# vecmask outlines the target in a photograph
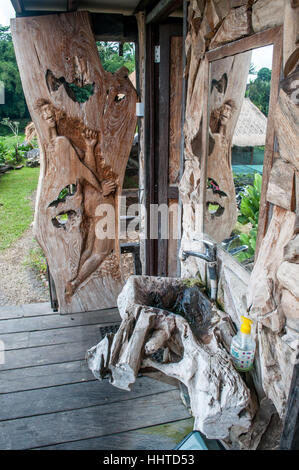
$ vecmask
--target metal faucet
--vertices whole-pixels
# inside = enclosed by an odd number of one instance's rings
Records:
[[[229,249],[231,244],[234,240],[239,239],[239,235],[237,234],[238,235],[234,235],[229,238],[226,239],[221,242],[222,247],[230,254],[233,256],[241,252],[248,250],[248,245],[244,245],[238,246],[232,249]]]
[[[209,276],[211,284],[211,293],[210,297],[212,301],[216,300],[217,294],[217,276],[216,267],[217,263],[216,252],[216,244],[212,242],[205,240],[194,240],[203,244],[205,248],[205,252],[203,253],[192,251],[182,251],[181,259],[184,261],[190,256],[196,257],[202,259],[208,263],[208,268]]]

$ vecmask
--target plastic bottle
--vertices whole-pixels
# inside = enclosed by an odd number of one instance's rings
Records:
[[[251,335],[251,328],[252,320],[243,316],[242,317],[242,322],[240,330],[233,338],[231,344],[231,355],[236,369],[242,372],[246,372],[252,369],[253,365],[256,345]]]

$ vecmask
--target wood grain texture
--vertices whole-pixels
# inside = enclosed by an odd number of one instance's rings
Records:
[[[250,14],[246,5],[241,6],[241,7],[231,10],[224,20],[210,44],[210,48],[215,48],[226,43],[231,42],[241,37],[246,36],[250,33]]]
[[[267,193],[267,201],[271,202],[271,203],[288,210],[292,210],[292,200],[294,185],[294,173],[295,171],[293,166],[279,158],[274,161],[274,163],[270,175]]]
[[[105,404],[74,410],[23,418],[3,422],[1,426],[0,449],[27,449],[91,438],[132,430],[137,428],[155,425],[189,417],[187,410],[179,402],[179,391],[170,391],[153,396],[137,398],[133,401],[120,402],[113,404]]]
[[[169,391],[175,388],[153,380],[146,377],[140,377],[137,381],[131,393],[120,390],[110,386],[112,385],[106,380],[101,384],[94,380],[92,380],[80,383],[63,385],[59,387],[52,387],[35,390],[31,390],[7,394],[4,399],[5,401],[5,407],[1,407],[0,414],[0,421],[41,415],[63,411],[72,410],[104,404],[107,405],[117,402],[121,402],[139,397],[148,396]]]
[[[211,87],[210,92],[210,145],[213,150],[209,153],[207,161],[207,178],[213,181],[213,187],[209,184],[206,190],[206,199],[204,232],[218,242],[230,236],[237,220],[237,209],[231,159],[231,144],[234,132],[243,102],[251,58],[251,50],[238,55],[222,59],[211,63],[210,76]],[[215,213],[209,211],[209,204],[220,206]]]
[[[124,174],[136,126],[135,107],[137,97],[136,92],[128,78],[128,69],[121,69],[113,75],[105,71],[101,65],[88,14],[84,12],[70,13],[12,20],[12,32],[17,59],[28,106],[40,139],[42,160],[34,227],[35,235],[46,255],[55,284],[61,313],[93,310],[100,307],[115,306],[117,297],[122,285],[118,236],[118,196],[121,192]],[[75,91],[87,87],[92,95],[85,101],[78,101]],[[100,238],[99,228],[106,223],[115,229],[115,233]],[[61,196],[61,191],[67,189],[67,195]]]
[[[193,419],[189,418],[160,425],[141,429],[114,434],[112,439],[111,435],[97,438],[93,438],[51,446],[44,447],[45,450],[96,450],[126,450],[130,449],[139,450],[172,450],[193,428]]]

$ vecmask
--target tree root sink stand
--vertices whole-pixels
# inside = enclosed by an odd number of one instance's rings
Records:
[[[130,276],[118,298],[118,306],[122,322],[116,334],[109,334],[100,342],[87,352],[88,365],[97,379],[109,378],[113,386],[129,391],[140,373],[156,379],[174,383],[179,386],[180,382],[187,386],[192,413],[195,419],[194,428],[204,433],[207,438],[225,439],[232,433],[240,435],[246,433],[250,427],[256,409],[253,395],[241,376],[233,366],[229,353],[230,342],[235,332],[233,325],[228,315],[218,309],[205,295],[198,286],[188,287],[184,279],[141,276]],[[164,360],[158,361],[152,356],[162,350]]]

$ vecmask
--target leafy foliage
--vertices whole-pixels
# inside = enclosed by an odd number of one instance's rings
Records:
[[[0,106],[0,117],[10,116],[12,118],[21,118],[29,115],[24,96],[19,73],[16,61],[14,49],[11,35],[9,31],[9,27],[0,26],[0,81],[4,82],[5,90],[5,104]]]
[[[270,88],[271,76],[271,70],[265,67],[259,70],[257,74],[257,78],[249,83],[246,90],[245,96],[250,98],[250,99],[267,117],[269,110]]]
[[[245,191],[241,195],[241,200],[240,209],[241,215],[238,216],[238,222],[242,224],[242,225],[251,224],[251,228],[248,234],[242,232],[239,236],[241,244],[249,245],[247,252],[243,252],[238,255],[238,260],[242,261],[253,256],[255,252],[257,235],[260,202],[262,182],[262,177],[260,174],[256,173],[254,177],[254,184],[246,186]]]
[[[98,42],[97,45],[102,65],[105,70],[109,72],[113,73],[123,66],[127,67],[131,74],[135,69],[135,48],[134,43],[123,43],[123,56],[119,55],[119,43],[115,42]]]

